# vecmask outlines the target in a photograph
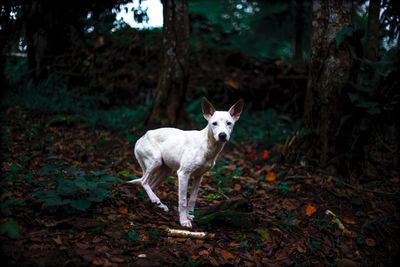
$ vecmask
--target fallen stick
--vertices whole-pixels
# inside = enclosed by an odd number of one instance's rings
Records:
[[[187,230],[171,229],[167,228],[169,229],[166,229],[167,235],[173,237],[180,237],[189,238],[204,239],[209,238],[211,239],[215,237],[215,234],[204,232],[192,232]]]

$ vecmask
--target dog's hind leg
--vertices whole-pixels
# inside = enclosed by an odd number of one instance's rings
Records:
[[[160,159],[160,161],[154,161],[147,169],[145,173],[141,179],[141,183],[152,203],[154,203],[160,208],[167,212],[169,211],[168,207],[160,201],[160,200],[153,191],[149,183],[150,177],[156,173],[161,166],[162,163]]]
[[[171,174],[171,169],[165,165],[162,165],[155,174],[153,178],[150,181],[150,187],[151,187],[154,192],[164,180],[167,176]]]
[[[137,160],[142,170],[143,175],[142,176],[145,174],[147,168],[146,167],[145,163],[142,159],[140,152],[140,146],[143,141],[141,137],[137,142],[135,146],[134,153]],[[140,179],[136,179],[128,181],[127,182],[127,183],[136,184],[141,184],[142,178],[138,178]]]

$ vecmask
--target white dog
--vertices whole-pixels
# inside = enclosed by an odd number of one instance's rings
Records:
[[[191,227],[191,222],[194,218],[193,213],[200,183],[202,179],[202,175],[214,166],[216,158],[224,146],[225,142],[229,140],[235,123],[239,118],[243,108],[243,100],[240,100],[227,111],[216,111],[210,102],[205,98],[203,98],[202,107],[204,117],[208,122],[207,126],[202,130],[185,131],[174,128],[162,128],[149,131],[136,142],[134,152],[137,159],[143,171],[142,178],[130,181],[128,182],[133,184],[140,183],[148,194],[150,200],[165,211],[168,211],[168,207],[161,202],[154,192],[158,186],[167,176],[176,171],[178,177],[179,189],[179,200],[178,205],[180,224],[186,227]],[[190,177],[194,180],[189,200],[187,202],[187,190]]]

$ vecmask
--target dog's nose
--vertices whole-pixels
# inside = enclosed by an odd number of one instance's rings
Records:
[[[227,137],[227,134],[223,132],[221,134],[220,132],[218,136],[220,141],[225,141]]]

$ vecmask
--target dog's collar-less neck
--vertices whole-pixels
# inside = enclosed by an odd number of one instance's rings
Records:
[[[207,153],[207,158],[211,158],[215,159],[223,148],[225,144],[225,142],[220,142],[216,141],[213,135],[211,130],[208,125],[203,129],[203,133],[207,135],[206,139],[207,141],[207,145],[209,153]]]

